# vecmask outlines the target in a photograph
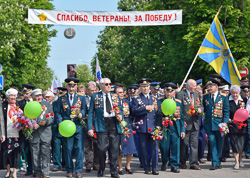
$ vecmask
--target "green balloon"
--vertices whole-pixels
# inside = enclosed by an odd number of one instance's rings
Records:
[[[28,117],[27,118],[31,119],[35,119],[36,118],[41,114],[42,110],[41,104],[39,102],[35,101],[30,101],[32,102],[29,102],[25,105],[24,110],[24,115]]]
[[[171,115],[174,114],[174,113],[176,109],[176,102],[172,99],[165,99],[162,104],[161,107],[161,111],[162,109],[163,114],[167,116],[167,115]]]
[[[72,137],[70,136],[74,135],[75,131],[76,131],[76,127],[75,123],[70,120],[65,120],[61,122],[59,126],[59,133],[64,137]]]

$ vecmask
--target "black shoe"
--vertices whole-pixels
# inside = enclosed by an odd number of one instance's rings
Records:
[[[153,170],[152,173],[154,175],[159,175],[159,172],[157,170]]]
[[[36,175],[37,174],[33,173],[33,177],[36,177]]]
[[[99,170],[97,174],[97,177],[103,177],[104,172],[101,170]]]
[[[119,178],[121,177],[117,174],[111,174],[111,177],[115,178]]]
[[[143,168],[143,165],[140,164],[140,168]]]
[[[180,173],[180,170],[177,168],[171,167],[171,172],[178,173]]]
[[[211,161],[211,157],[207,157],[207,161]]]
[[[33,174],[32,172],[27,172],[23,175],[28,176],[29,176]]]
[[[166,171],[167,167],[166,165],[162,165],[161,167],[161,171]]]
[[[125,171],[129,174],[133,174],[133,173],[132,169],[127,169],[125,165]]]
[[[216,166],[213,166],[209,169],[212,170],[216,170]]]
[[[145,173],[146,174],[150,174],[152,172],[149,170],[145,170],[144,174]]]
[[[246,159],[250,159],[250,156],[245,156]]]
[[[119,171],[118,172],[119,175],[124,175],[124,174],[123,170]]]
[[[226,158],[221,158],[221,160],[220,158],[221,162],[226,162]]]
[[[220,164],[219,166],[215,166],[216,169],[222,169],[222,166]]]
[[[86,172],[91,172],[91,167],[86,167]]]

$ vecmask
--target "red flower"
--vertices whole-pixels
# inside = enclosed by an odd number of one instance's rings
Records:
[[[8,148],[9,150],[11,147],[11,145],[9,145]]]
[[[159,135],[158,140],[162,140],[162,137],[160,136]]]
[[[49,114],[45,114],[47,115],[44,117],[49,118],[50,117]]]
[[[125,135],[127,135],[126,131],[124,134]]]
[[[148,128],[148,131],[151,132],[153,130],[150,128]]]
[[[247,124],[245,122],[244,127],[247,127]]]
[[[53,117],[54,115],[54,113],[49,114]]]
[[[113,109],[117,108],[115,107],[117,106],[113,106]]]
[[[241,128],[243,125],[242,121],[240,124]]]
[[[122,141],[127,142],[127,140],[125,139]]]
[[[27,129],[30,127],[27,125],[24,127]]]
[[[171,126],[173,126],[173,122],[171,120],[169,124]]]
[[[73,109],[77,106],[74,106],[76,105],[72,106],[72,110]]]
[[[236,122],[238,121],[234,121],[234,124],[238,123]]]
[[[97,139],[97,135],[98,134],[94,133],[94,138]]]
[[[221,128],[219,128],[219,130],[221,133],[223,129]]]
[[[130,129],[126,128],[125,131],[128,131]]]
[[[19,117],[18,122],[21,122],[21,119]]]
[[[26,120],[25,123],[26,124],[29,122]]]
[[[133,131],[132,134],[136,134],[136,131]]]
[[[25,123],[25,120],[22,120],[21,122],[22,124]]]
[[[131,134],[132,133],[128,133],[129,137]]]
[[[238,126],[238,129],[241,130],[243,128],[240,126]]]

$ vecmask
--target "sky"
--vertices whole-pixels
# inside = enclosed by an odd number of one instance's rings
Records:
[[[66,77],[67,79],[67,64],[86,64],[90,66],[91,61],[93,57],[97,51],[96,41],[100,32],[106,27],[104,26],[68,26],[56,25],[51,29],[57,29],[57,36],[50,39],[49,44],[51,46],[51,50],[49,54],[50,56],[47,61],[48,61],[48,66],[54,71],[54,75],[63,82]],[[118,11],[117,6],[118,0],[54,0],[51,2],[55,5],[55,10],[70,10],[93,11]],[[67,28],[73,28],[76,32],[76,36],[72,39],[68,39],[64,37],[64,30]]]

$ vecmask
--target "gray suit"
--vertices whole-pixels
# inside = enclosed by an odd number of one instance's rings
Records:
[[[41,119],[41,115],[37,118],[37,123],[38,125],[40,121],[45,120],[47,122],[45,126],[41,126],[36,130],[32,133],[33,137],[34,138],[29,140],[30,144],[31,151],[32,157],[32,162],[34,173],[34,174],[39,175],[49,175],[50,157],[50,150],[52,135],[51,125],[52,125],[54,117],[52,117],[46,118],[46,114],[48,114],[53,113],[52,109],[51,104],[46,101],[42,101],[40,106],[45,106],[47,109],[45,113]],[[41,158],[42,160],[42,168],[41,165]]]
[[[182,106],[182,111],[184,118],[184,123],[185,121],[187,125],[186,127],[185,138],[181,139],[180,146],[180,163],[182,164],[186,164],[188,148],[189,145],[190,147],[190,155],[189,153],[190,166],[197,166],[198,164],[198,139],[199,121],[199,117],[196,115],[189,115],[188,112],[192,103],[195,107],[199,108],[203,111],[204,110],[201,100],[200,102],[200,97],[198,93],[193,93],[193,95],[192,100],[186,90],[184,90],[177,93],[176,96],[177,99],[181,100],[183,107]]]

